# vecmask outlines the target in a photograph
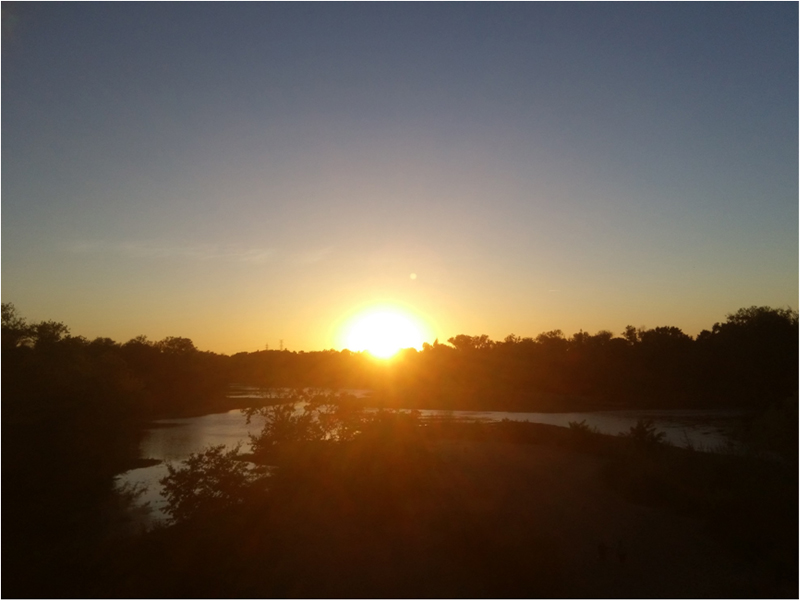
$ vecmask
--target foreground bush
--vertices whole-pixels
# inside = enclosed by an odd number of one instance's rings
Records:
[[[179,467],[168,464],[168,475],[160,480],[164,488],[163,492],[168,502],[166,510],[172,521],[181,521],[211,514],[243,502],[266,477],[265,470],[242,460],[238,447],[226,450],[225,445],[209,446],[202,452],[193,454]]]
[[[285,401],[278,404],[246,410],[248,424],[255,418],[264,418],[264,423],[259,433],[250,435],[250,456],[258,465],[247,461],[238,448],[226,450],[224,445],[207,447],[203,452],[193,454],[180,466],[168,465],[168,475],[160,480],[168,503],[166,510],[173,522],[198,518],[239,505],[264,493],[276,469],[300,471],[311,468],[309,461],[319,462],[321,455],[334,456],[343,452],[354,454],[350,463],[355,464],[364,457],[355,457],[367,447],[373,459],[363,463],[371,466],[379,456],[401,470],[406,457],[418,455],[420,434],[418,412],[379,411],[365,411],[351,395],[307,390],[286,390],[274,397]]]

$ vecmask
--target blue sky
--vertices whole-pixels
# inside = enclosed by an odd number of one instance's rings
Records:
[[[2,81],[2,297],[31,319],[61,319],[86,337],[187,336],[203,349],[231,352],[284,344],[295,351],[337,347],[337,326],[354,313],[375,303],[393,304],[425,321],[432,337],[460,334],[533,335],[553,329],[620,332],[625,325],[676,325],[693,335],[744,305],[798,306],[798,17],[796,3],[464,3],[424,4],[212,3],[22,3],[4,15]]]

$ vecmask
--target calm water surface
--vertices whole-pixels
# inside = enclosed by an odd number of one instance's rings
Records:
[[[668,442],[677,446],[693,445],[696,449],[709,451],[717,449],[725,444],[737,418],[746,413],[733,410],[630,410],[575,413],[531,413],[488,411],[457,411],[421,410],[422,417],[447,417],[464,420],[489,422],[504,420],[535,422],[565,427],[572,421],[584,421],[591,427],[595,427],[602,433],[614,435],[625,432],[641,418],[652,419],[657,429],[664,432]],[[263,420],[253,420],[249,426],[242,410],[232,410],[228,412],[189,418],[162,420],[158,426],[147,431],[140,445],[140,457],[166,461],[158,465],[128,471],[117,478],[118,484],[146,486],[146,492],[139,498],[140,503],[149,503],[152,521],[162,521],[165,517],[163,510],[165,503],[158,480],[168,474],[166,462],[176,463],[185,459],[192,453],[202,451],[206,446],[222,444],[232,449],[239,443],[246,452],[249,448],[248,433],[255,433],[260,430]]]

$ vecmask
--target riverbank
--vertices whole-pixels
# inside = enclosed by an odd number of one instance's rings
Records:
[[[419,429],[412,435],[386,434],[346,444],[295,446],[280,457],[281,468],[268,493],[214,517],[162,529],[133,540],[102,561],[97,571],[106,573],[93,595],[115,596],[328,597],[517,597],[789,597],[797,593],[797,485],[788,468],[737,457],[721,457],[540,424],[520,423],[472,424],[440,422]]]

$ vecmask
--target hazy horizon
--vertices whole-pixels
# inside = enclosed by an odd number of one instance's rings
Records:
[[[88,338],[190,337],[200,349],[228,353],[280,347],[308,351],[342,348],[342,325],[373,306],[390,306],[418,322],[428,343],[458,335],[532,336],[551,330],[621,333],[625,326],[676,326],[693,336],[740,308],[755,305],[798,308],[798,9],[796,3],[510,4],[77,4],[3,3],[2,296],[30,320],[55,319]]]

